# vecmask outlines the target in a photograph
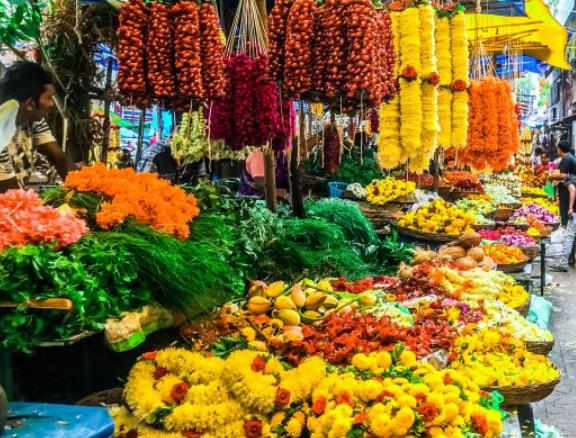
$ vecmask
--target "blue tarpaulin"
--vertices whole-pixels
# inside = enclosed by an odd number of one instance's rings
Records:
[[[481,2],[481,14],[489,14],[507,16],[526,16],[525,5],[525,0],[489,0]],[[461,2],[466,8],[467,12],[474,12],[476,5],[476,0],[466,0]]]
[[[14,427],[4,432],[4,436],[18,438],[37,438],[41,437],[60,438],[108,438],[112,436],[114,429],[113,420],[105,408],[81,406],[37,403],[28,403],[14,402],[9,404],[8,422]]]
[[[518,73],[527,72],[532,72],[538,74],[544,74],[549,65],[530,56],[524,55],[512,57],[502,54],[496,56],[496,72],[499,77],[508,77]]]

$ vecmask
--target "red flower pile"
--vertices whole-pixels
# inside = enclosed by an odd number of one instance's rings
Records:
[[[445,319],[433,318],[422,318],[416,321],[414,327],[405,327],[396,325],[387,317],[378,318],[372,315],[363,315],[352,311],[348,313],[331,315],[318,326],[305,326],[302,331],[305,340],[299,341],[293,341],[286,345],[284,353],[287,361],[296,364],[310,355],[319,355],[331,363],[340,364],[349,363],[353,355],[360,352],[367,353],[375,351],[391,351],[397,343],[402,343],[419,357],[426,355],[443,348],[450,348],[457,334],[456,330],[450,326]]]
[[[0,196],[0,252],[7,250],[11,246],[22,246],[27,244],[56,243],[58,247],[65,247],[78,241],[88,230],[86,223],[82,220],[45,205],[34,191],[10,190]]]

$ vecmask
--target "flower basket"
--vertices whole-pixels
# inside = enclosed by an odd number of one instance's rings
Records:
[[[400,226],[395,222],[391,222],[392,225],[397,231],[401,236],[412,238],[418,240],[427,242],[442,243],[448,243],[457,240],[459,236],[453,235],[435,233],[431,233],[420,231],[405,227]]]
[[[482,388],[484,390],[489,392],[494,391],[499,391],[504,397],[504,401],[501,405],[507,407],[512,406],[523,405],[537,402],[542,400],[551,394],[559,382],[561,377],[559,377],[551,381],[538,384],[519,386],[490,386]]]
[[[521,248],[521,249],[527,258],[528,261],[532,262],[538,255],[540,250],[538,246],[536,245],[532,245],[534,246],[522,247]]]
[[[496,221],[500,221],[504,222],[508,221],[513,214],[514,213],[514,209],[510,208],[498,208],[494,217]]]
[[[526,341],[525,343],[527,350],[533,353],[537,354],[548,355],[551,351],[554,345],[554,341]]]
[[[523,316],[527,316],[530,308],[531,301],[530,297],[526,302],[526,303],[518,307],[517,307],[513,309],[517,311]]]
[[[469,197],[470,196],[476,195],[480,195],[482,193],[478,191],[467,191],[456,189],[454,189],[450,192],[452,200],[457,201],[455,200],[465,199]]]
[[[527,259],[521,262],[508,264],[498,264],[496,269],[499,271],[506,273],[513,273],[522,272],[527,264],[528,260]]]

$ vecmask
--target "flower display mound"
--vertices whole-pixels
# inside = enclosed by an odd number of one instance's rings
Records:
[[[526,218],[527,219],[532,218],[540,222],[545,225],[553,225],[558,223],[558,217],[546,209],[537,204],[533,203],[524,206],[521,208],[515,211],[511,219],[515,223],[523,223],[522,219]]]
[[[250,350],[238,350],[225,359],[209,357],[182,349],[168,349],[144,354],[131,370],[124,392],[125,406],[112,409],[116,436],[193,437],[342,437],[465,436],[496,437],[503,431],[497,400],[455,370],[436,370],[432,365],[417,362],[414,354],[398,346],[394,351],[355,355],[351,366],[345,369],[330,368],[320,357],[310,357],[295,368],[288,369],[274,356]]]
[[[189,223],[200,214],[196,199],[193,195],[187,194],[179,188],[151,173],[135,173],[133,169],[108,169],[104,164],[98,163],[89,167],[85,167],[78,171],[70,172],[65,182],[65,187],[83,193],[94,193],[105,197],[109,200],[101,204],[96,216],[96,220],[99,226],[107,230],[121,224],[129,217],[144,225],[148,225],[160,231],[174,235],[181,239],[186,239],[189,235]]]
[[[437,199],[427,204],[421,206],[415,211],[408,212],[402,216],[398,222],[400,226],[429,233],[436,233],[452,235],[460,235],[465,233],[474,232],[472,227],[476,222],[474,216],[457,208],[441,199]]]
[[[31,190],[10,190],[0,196],[0,252],[7,250],[10,246],[23,246],[28,244],[54,243],[60,248],[65,247],[78,241],[88,230],[85,222],[69,214],[45,205],[35,192]]]

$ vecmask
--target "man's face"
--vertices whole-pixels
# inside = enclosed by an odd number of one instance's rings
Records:
[[[548,155],[544,154],[542,154],[541,161],[542,159],[542,164],[546,165],[550,163],[550,159]]]
[[[30,98],[23,102],[21,106],[21,120],[27,122],[32,122],[39,121],[46,117],[49,111],[54,105],[53,96],[54,98],[55,90],[54,85],[48,84],[44,86],[44,90],[37,100]]]

